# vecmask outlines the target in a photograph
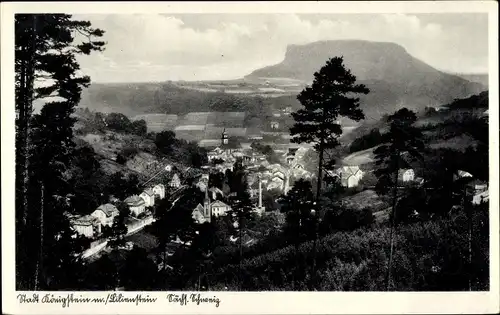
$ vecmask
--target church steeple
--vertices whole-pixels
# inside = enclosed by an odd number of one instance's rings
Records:
[[[209,189],[208,184],[208,180],[207,183],[205,190],[204,207],[204,212],[205,220],[209,222],[210,222],[212,213],[211,214],[210,200],[208,192]]]
[[[224,145],[228,144],[228,136],[226,131],[224,127],[222,134],[221,138],[221,142],[223,142],[220,144]]]

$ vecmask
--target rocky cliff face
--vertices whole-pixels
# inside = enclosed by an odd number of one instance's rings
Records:
[[[284,60],[279,64],[256,70],[246,77],[246,79],[287,78],[300,80],[307,84],[312,82],[314,72],[320,69],[330,57],[343,56],[345,64],[357,78],[360,83],[365,83],[372,92],[366,96],[362,96],[362,106],[366,113],[378,117],[382,114],[392,112],[403,106],[417,110],[430,105],[437,105],[450,102],[457,98],[465,97],[481,92],[487,88],[481,84],[472,82],[460,77],[442,72],[413,57],[402,47],[393,43],[375,42],[355,40],[340,40],[336,41],[324,41],[303,45],[289,45]]]

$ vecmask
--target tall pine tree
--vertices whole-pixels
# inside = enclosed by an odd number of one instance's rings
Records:
[[[69,232],[69,225],[62,213],[66,210],[59,201],[71,191],[67,183],[66,172],[74,145],[72,139],[72,129],[74,121],[71,116],[80,99],[81,89],[89,84],[90,80],[88,76],[79,76],[79,65],[76,60],[77,54],[89,54],[93,51],[102,51],[105,42],[93,40],[104,35],[102,30],[92,28],[90,22],[72,20],[71,15],[59,14],[17,14],[15,18],[15,83],[17,120],[16,127],[16,262],[18,289],[30,290],[49,287],[51,283],[59,288],[75,286],[61,279],[73,279],[68,273],[76,269],[71,266],[78,249]],[[36,99],[46,103],[39,114],[33,116],[33,103]],[[60,255],[59,260],[46,258],[54,257]]]
[[[292,141],[296,143],[315,143],[315,148],[319,154],[317,188],[317,200],[321,193],[324,162],[324,154],[325,150],[332,149],[339,145],[338,139],[342,132],[341,126],[338,121],[339,115],[357,121],[364,119],[364,115],[359,106],[359,98],[354,97],[353,94],[366,94],[370,92],[363,84],[356,84],[356,77],[345,66],[343,62],[343,57],[335,57],[328,60],[325,65],[318,72],[314,73],[314,80],[311,86],[304,89],[297,97],[297,98],[304,107],[291,115],[295,120],[295,124],[290,130],[292,137]]]
[[[392,193],[392,208],[390,238],[390,253],[386,279],[388,291],[391,287],[391,273],[394,245],[394,237],[396,221],[396,205],[398,198],[398,176],[399,170],[405,166],[405,164],[412,160],[421,158],[421,154],[424,150],[424,145],[421,136],[420,130],[413,126],[416,120],[416,114],[406,108],[403,108],[387,118],[390,125],[389,131],[386,135],[386,139],[387,143],[378,147],[374,152],[377,166],[381,166],[374,172],[378,179],[376,188],[379,193],[386,194]]]

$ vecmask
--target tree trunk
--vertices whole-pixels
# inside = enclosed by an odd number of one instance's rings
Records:
[[[242,279],[241,275],[242,271],[242,224],[242,220],[240,216],[239,223],[239,275],[240,291],[242,287]]]
[[[22,131],[23,135],[21,144],[23,157],[22,160],[22,174],[20,174],[22,182],[22,194],[21,198],[23,205],[23,224],[26,224],[28,212],[28,202],[27,193],[29,181],[28,171],[29,165],[30,132],[30,122],[33,109],[34,89],[35,67],[36,41],[37,36],[36,15],[32,15],[33,22],[32,35],[30,40],[28,56],[29,56],[28,62],[25,73],[26,79],[25,93],[21,96],[23,100],[24,119],[21,123],[24,127]]]
[[[472,272],[473,268],[472,267],[472,217],[472,209],[471,207],[467,207],[467,194],[466,187],[464,187],[463,192],[463,209],[466,213],[468,217],[468,264],[469,268],[468,273],[469,277],[468,278],[468,285],[469,291],[472,291],[472,277],[473,279]]]
[[[400,168],[396,167],[394,174],[393,192],[392,205],[392,216],[390,232],[390,249],[388,266],[387,270],[386,283],[387,291],[390,291],[391,287],[391,274],[393,258],[394,244],[395,231],[396,219],[396,214],[397,192],[397,182],[399,169]]]
[[[324,138],[320,139],[319,150],[319,156],[318,171],[317,188],[316,197],[316,201],[319,202],[319,199],[321,195],[322,181],[323,166],[323,162],[324,144],[323,146],[324,140],[322,139]]]
[[[44,190],[45,188],[43,182],[42,182],[40,187],[41,191],[40,208],[40,243],[39,256],[37,260],[37,264],[35,274],[35,290],[36,292],[39,288],[39,283],[42,271],[43,265],[43,258],[44,252],[43,254],[44,242],[44,201],[45,203],[44,196]]]

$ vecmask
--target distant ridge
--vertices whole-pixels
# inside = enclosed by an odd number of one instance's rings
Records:
[[[130,116],[158,113],[183,115],[189,112],[226,112],[237,111],[246,112],[250,125],[262,127],[272,114],[271,111],[289,106],[295,109],[301,107],[295,97],[313,78],[313,74],[323,66],[328,58],[336,56],[343,56],[347,67],[357,76],[358,82],[366,85],[370,90],[370,94],[360,96],[361,104],[367,119],[377,119],[402,107],[420,110],[428,106],[437,106],[449,103],[458,98],[465,98],[488,89],[485,85],[478,83],[480,76],[454,75],[440,71],[413,57],[402,47],[393,43],[364,41],[360,40],[339,40],[337,41],[322,41],[304,45],[290,45],[281,63],[256,70],[242,79],[225,81],[106,84],[93,84],[82,92],[81,106],[104,112],[120,112]],[[159,123],[153,124],[155,128],[160,128]],[[249,89],[253,93],[242,93]],[[241,93],[233,93],[236,89]]]
[[[363,108],[369,115],[379,117],[383,114],[392,112],[403,106],[418,110],[430,105],[444,104],[452,101],[456,98],[460,98],[479,93],[486,89],[485,85],[467,80],[462,77],[442,72],[413,57],[402,47],[393,43],[356,40],[336,40],[334,41],[321,41],[303,45],[292,45],[288,46],[284,59],[281,63],[256,70],[244,78],[248,80],[271,78],[286,78],[302,80],[306,83],[312,82],[314,72],[324,65],[327,59],[336,56],[344,56],[345,65],[356,75],[359,82],[367,85],[371,90],[370,94],[361,97]]]

